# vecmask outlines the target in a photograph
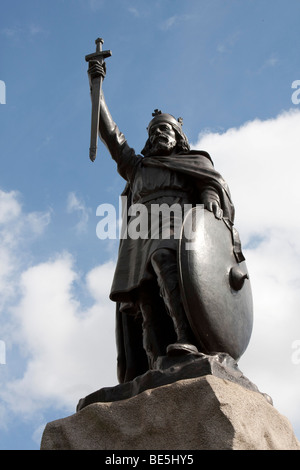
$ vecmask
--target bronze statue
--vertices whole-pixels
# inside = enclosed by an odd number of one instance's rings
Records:
[[[248,344],[252,328],[252,309],[250,285],[238,235],[234,227],[234,208],[227,184],[215,169],[210,155],[204,151],[191,150],[187,138],[182,129],[182,120],[156,109],[148,126],[148,137],[140,156],[131,148],[113,120],[105,101],[103,93],[99,88],[100,101],[99,134],[117,165],[118,172],[127,181],[123,195],[128,203],[124,210],[127,227],[136,220],[129,207],[141,205],[147,209],[148,232],[139,237],[125,237],[120,240],[119,254],[110,296],[117,306],[116,331],[118,354],[118,378],[120,383],[128,382],[149,370],[159,368],[160,358],[165,357],[181,360],[182,356],[221,353],[227,353],[236,360],[242,355]],[[106,72],[105,64],[90,55],[88,72],[92,94],[95,80],[104,79]],[[201,217],[196,220],[196,233],[203,232],[195,248],[189,250],[184,228],[188,220],[192,223],[198,211]],[[163,205],[169,208],[180,207],[183,211],[171,211],[169,220],[162,219],[153,226],[152,210]],[[181,216],[186,206],[190,208],[184,223]],[[163,236],[168,221],[169,236]],[[177,231],[178,225],[181,229],[179,238]]]

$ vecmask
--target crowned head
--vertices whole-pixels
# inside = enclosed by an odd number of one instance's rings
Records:
[[[190,149],[187,138],[182,130],[182,125],[183,121],[181,117],[177,119],[170,114],[161,112],[160,110],[156,109],[152,115],[153,117],[147,128],[148,134],[148,139],[141,153],[145,156],[165,155],[169,155],[172,153],[186,153]]]

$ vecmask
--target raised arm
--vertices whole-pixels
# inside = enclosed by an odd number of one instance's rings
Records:
[[[128,146],[125,136],[119,129],[113,119],[105,101],[103,92],[101,90],[101,100],[99,126],[99,134],[101,139],[108,149],[112,157],[116,162],[118,166],[118,171],[123,178],[129,182],[132,180],[138,161],[143,157],[137,157],[134,150]],[[90,88],[92,91],[92,86],[93,78],[100,76],[105,77],[106,71],[105,62],[102,66],[98,61],[90,61],[89,64],[88,74],[89,78]]]
[[[119,131],[118,127],[114,121],[106,104],[103,92],[101,90],[101,105],[100,109],[99,130],[100,137],[108,149],[113,158],[117,161],[121,155],[121,149],[123,145],[126,141],[124,134]],[[106,72],[105,63],[103,66],[97,61],[90,61],[89,66],[88,73],[90,86],[90,90],[92,90],[92,86],[93,78],[100,76],[105,77]]]

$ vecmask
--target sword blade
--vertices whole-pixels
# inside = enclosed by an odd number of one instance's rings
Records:
[[[92,85],[92,103],[91,126],[91,132],[90,143],[89,156],[91,161],[95,161],[97,153],[98,134],[99,130],[100,103],[100,97],[102,81],[102,77],[98,77],[93,80]]]
[[[101,89],[103,78],[102,76],[96,77],[92,80],[92,105],[91,128],[91,133],[89,154],[91,162],[95,160],[97,152],[98,136],[99,129],[100,109],[100,103]],[[96,52],[85,56],[85,60],[88,62],[92,60],[98,60],[102,66],[105,58],[110,57],[112,53],[108,50],[106,51],[102,51],[102,46],[103,42],[104,42],[102,38],[98,38],[95,40],[96,46]]]

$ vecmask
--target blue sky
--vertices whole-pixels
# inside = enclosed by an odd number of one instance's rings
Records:
[[[289,419],[300,440],[299,384],[300,368],[297,352],[300,341],[299,303],[300,271],[298,163],[300,104],[292,102],[292,83],[300,78],[298,45],[300,4],[299,0],[204,0],[25,0],[2,0],[0,20],[0,80],[5,83],[5,104],[0,104],[0,147],[1,155],[0,188],[0,339],[6,346],[5,364],[0,365],[0,449],[38,449],[43,428],[47,422],[73,414],[79,398],[99,388],[116,384],[114,334],[114,306],[108,299],[118,244],[117,240],[99,240],[96,235],[98,204],[108,203],[118,207],[118,197],[124,186],[105,147],[100,142],[96,161],[92,164],[88,158],[91,107],[84,55],[95,51],[95,38],[104,37],[104,49],[112,49],[112,57],[107,60],[107,76],[104,83],[105,96],[113,117],[131,145],[138,153],[145,143],[147,125],[155,108],[183,117],[185,131],[193,147],[207,150],[229,184],[237,210],[237,227],[241,234],[253,286],[255,325],[251,342],[240,364],[245,375],[273,398],[277,409]]]

